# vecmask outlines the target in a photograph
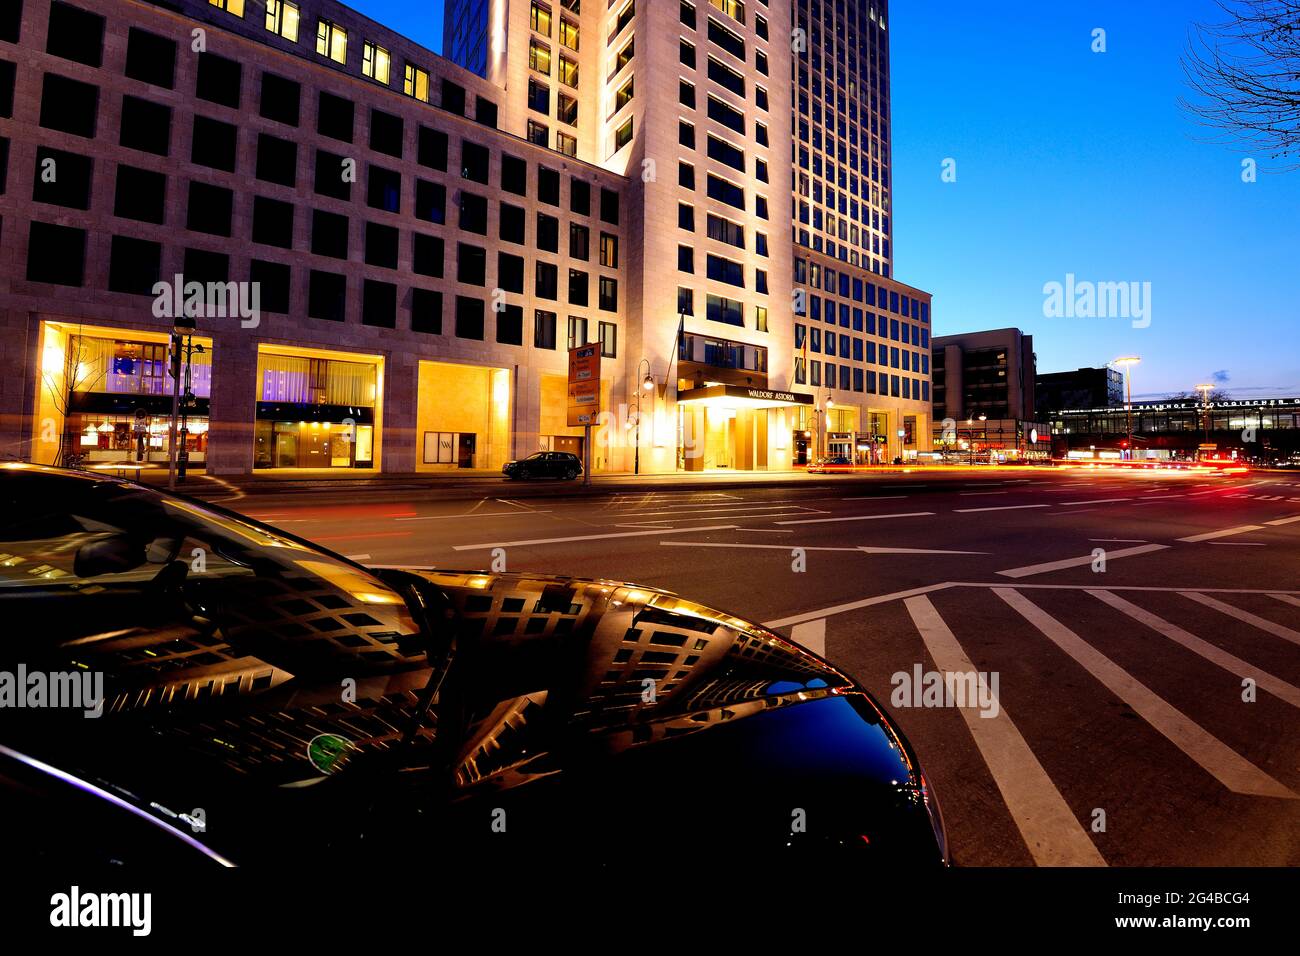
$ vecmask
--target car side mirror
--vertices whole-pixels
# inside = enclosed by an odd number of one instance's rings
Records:
[[[74,557],[73,568],[74,574],[84,578],[133,570],[146,562],[146,553],[143,544],[121,534],[114,534],[87,543],[79,548]]]

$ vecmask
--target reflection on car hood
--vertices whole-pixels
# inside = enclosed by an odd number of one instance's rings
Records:
[[[564,832],[607,833],[632,830],[654,840],[658,820],[678,839],[694,824],[711,844],[740,834],[867,845],[911,854],[928,843],[933,861],[943,856],[941,828],[911,747],[868,694],[835,667],[758,625],[661,591],[617,582],[528,575],[411,571],[448,598],[455,609],[456,649],[438,707],[438,736],[456,751],[450,757],[456,800],[471,817],[483,801],[558,823],[570,818]],[[711,810],[695,817],[669,809],[689,805]],[[456,833],[488,831],[468,825]]]

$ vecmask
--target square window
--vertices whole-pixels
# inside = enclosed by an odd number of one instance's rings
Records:
[[[537,175],[538,191],[538,200],[544,203],[556,206],[560,206],[560,177],[557,171],[544,167],[539,167]]]
[[[455,333],[457,337],[473,340],[482,341],[484,337],[484,304],[483,300],[470,297],[457,296],[455,310]]]
[[[189,184],[187,211],[187,229],[194,231],[227,237],[231,236],[231,227],[233,208],[233,190],[194,181]]]
[[[394,213],[400,213],[401,176],[398,172],[371,165],[368,167],[367,204],[372,208]]]
[[[446,190],[442,184],[416,179],[415,214],[417,218],[439,224],[445,224]]]
[[[128,37],[125,71],[126,76],[152,85],[170,89],[174,88],[174,81],[177,45],[174,41],[138,28],[130,27]]]
[[[314,191],[319,194],[346,201],[351,199],[351,181],[346,175],[349,168],[348,161],[345,157],[322,150],[317,150],[315,159],[314,182]]]
[[[84,284],[86,234],[85,230],[33,221],[30,225],[26,276],[29,281],[79,287]]]
[[[258,179],[293,188],[296,182],[297,143],[260,132],[258,136],[257,147],[256,174]]]
[[[413,288],[411,296],[411,331],[429,334],[442,334],[442,324],[443,299],[441,291]]]
[[[403,154],[404,124],[401,118],[381,110],[372,109],[370,115],[369,145],[372,149],[400,159]]]
[[[203,283],[224,283],[229,281],[229,258],[228,254],[190,248],[186,248],[184,252],[183,271],[186,281],[197,281]]]
[[[310,273],[309,284],[308,317],[330,321],[343,322],[346,317],[346,276],[312,269]]]
[[[259,196],[255,196],[253,202],[252,240],[256,243],[292,249],[293,233],[294,207],[291,203]]]
[[[525,234],[526,213],[523,208],[502,202],[500,206],[499,223],[499,236],[502,240],[523,245],[526,241]]]
[[[524,294],[524,282],[525,262],[523,257],[503,252],[497,252],[497,286],[506,292]]]
[[[322,91],[319,96],[319,102],[317,120],[317,131],[322,135],[348,143],[353,141],[354,116],[355,112],[354,103],[347,99]]]
[[[412,268],[415,273],[432,277],[441,278],[444,273],[444,243],[441,237],[417,233],[413,233],[413,253]]]
[[[446,133],[420,125],[418,133],[417,161],[423,166],[442,171],[447,170],[448,140]]]
[[[102,62],[105,19],[101,16],[63,2],[55,0],[50,5],[46,53],[93,67],[100,67]]]
[[[537,215],[537,235],[536,240],[537,246],[540,250],[555,253],[559,252],[559,222],[557,218],[540,212]]]
[[[366,223],[365,232],[365,263],[394,270],[398,267],[398,254],[399,230],[395,227],[374,223]]]
[[[259,306],[262,311],[287,315],[290,311],[291,281],[291,270],[289,265],[258,260],[250,260],[250,272],[249,281],[257,285]]]
[[[171,129],[171,109],[166,106],[128,95],[123,97],[119,143],[123,146],[163,156],[168,155]]]
[[[193,121],[191,161],[196,164],[231,172],[235,172],[236,160],[237,128],[231,124],[201,116],[195,116]]]
[[[521,196],[526,196],[528,175],[527,164],[525,160],[506,154],[502,154],[501,188],[506,191]]]
[[[457,281],[466,284],[480,286],[486,286],[486,249],[462,243],[457,244]]]
[[[109,291],[140,295],[152,295],[154,286],[160,281],[162,247],[161,243],[115,235],[111,241],[109,280]]]
[[[46,73],[43,80],[40,121],[42,127],[68,133],[87,138],[94,138],[96,132],[99,90],[96,86],[53,74]]]
[[[501,344],[522,345],[523,340],[522,325],[522,307],[518,305],[506,305],[502,311],[497,312],[497,318],[496,341]]]
[[[166,176],[161,173],[118,164],[114,208],[114,216],[163,225],[165,218],[165,198]]]
[[[396,311],[397,289],[396,284],[369,279],[363,281],[362,298],[362,323],[366,325],[387,328],[396,328]]]
[[[38,145],[36,152],[36,161],[33,179],[33,201],[87,211],[90,206],[93,162],[89,157]],[[54,172],[52,180],[44,174],[47,169]]]
[[[241,97],[241,66],[239,62],[207,52],[198,53],[198,63],[195,95],[199,98],[235,109],[239,109]]]
[[[349,243],[349,222],[346,216],[315,209],[312,218],[311,253],[341,259],[347,259]]]
[[[487,223],[488,203],[485,197],[462,191],[459,222],[460,228],[465,231],[483,235],[487,235]]]
[[[263,73],[260,108],[261,116],[272,121],[295,127],[299,126],[299,116],[301,87],[299,83],[270,73]]]
[[[489,182],[490,153],[488,149],[480,144],[474,143],[463,139],[461,158],[461,177],[472,181],[484,184]]]

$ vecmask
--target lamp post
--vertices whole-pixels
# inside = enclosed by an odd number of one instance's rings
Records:
[[[650,373],[650,362],[646,357],[639,361],[637,373],[640,378],[641,366],[645,366],[646,372],[636,393],[636,412],[634,442],[635,447],[634,454],[634,475],[639,475],[639,456],[640,442],[639,438],[640,428],[642,391],[648,392],[654,388],[655,382]]]
[[[168,484],[169,490],[174,490],[177,476],[177,461],[178,421],[180,416],[182,351],[186,340],[196,330],[196,322],[192,317],[178,316],[174,321],[170,344],[169,370],[173,378],[172,410],[169,426],[169,446],[168,457],[169,461]]]
[[[824,457],[829,457],[829,438],[831,422],[830,419],[830,413],[834,406],[834,401],[828,388],[825,407],[825,419],[823,425],[823,429],[825,433],[824,449]]]
[[[1126,385],[1126,397],[1127,449],[1131,459],[1133,451],[1132,397],[1131,382],[1131,367],[1140,362],[1140,357],[1134,356],[1126,356],[1115,359],[1112,363],[1124,369]]]
[[[1194,388],[1202,394],[1202,411],[1204,427],[1205,443],[1209,445],[1210,420],[1209,403],[1209,398],[1210,394],[1213,390],[1214,386],[1210,384],[1198,384]]]

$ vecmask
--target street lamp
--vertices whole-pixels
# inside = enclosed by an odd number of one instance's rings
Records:
[[[1209,444],[1210,419],[1209,404],[1209,397],[1214,388],[1212,384],[1198,384],[1194,388],[1202,394],[1203,406],[1203,415],[1205,438],[1205,443]]]
[[[171,419],[169,425],[169,463],[168,486],[169,490],[175,490],[177,472],[177,456],[178,422],[180,415],[182,350],[187,339],[194,333],[196,326],[194,318],[186,316],[175,317],[171,338],[170,372],[173,378],[173,389]]]
[[[1111,364],[1124,368],[1126,384],[1126,415],[1128,440],[1127,447],[1130,459],[1133,454],[1132,396],[1131,383],[1131,367],[1140,362],[1140,357],[1134,356],[1126,356],[1115,359]]]
[[[650,361],[644,357],[638,364],[638,377],[640,373],[642,364],[646,367],[646,372],[641,382],[641,387],[636,394],[636,413],[634,442],[635,446],[634,457],[634,474],[639,476],[639,452],[640,444],[639,437],[641,413],[641,393],[651,391],[655,385],[654,379],[650,373]]]

